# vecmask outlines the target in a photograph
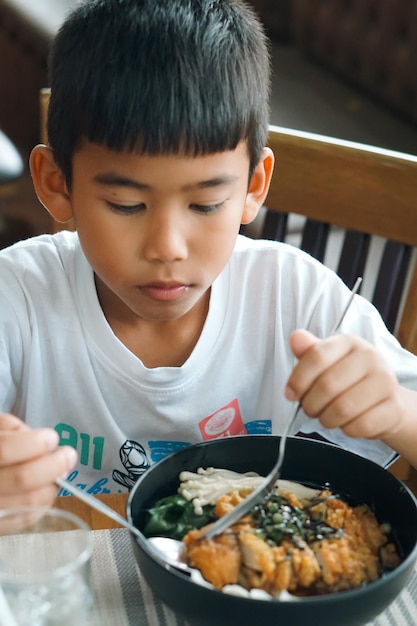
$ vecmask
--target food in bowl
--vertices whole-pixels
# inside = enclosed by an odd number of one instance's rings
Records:
[[[185,447],[155,464],[138,479],[130,494],[127,506],[127,518],[142,532],[137,536],[131,533],[131,542],[139,570],[153,592],[161,601],[191,626],[251,626],[261,623],[301,626],[359,626],[370,622],[390,604],[406,585],[413,571],[417,556],[417,508],[414,496],[401,481],[375,463],[333,445],[296,437],[289,437],[281,475],[285,479],[316,489],[326,488],[346,498],[348,502],[368,504],[379,519],[389,523],[401,560],[400,564],[374,582],[349,590],[330,593],[295,597],[289,594],[279,601],[267,601],[252,596],[242,597],[197,584],[187,575],[163,563],[155,557],[149,541],[143,535],[149,509],[159,500],[176,493],[179,485],[178,477],[182,471],[196,472],[199,467],[225,467],[232,471],[242,473],[253,471],[262,476],[267,474],[276,461],[280,438],[272,435],[248,435],[218,439]]]
[[[395,545],[389,536],[389,525],[379,523],[368,504],[351,505],[327,489],[315,490],[287,481],[279,481],[268,499],[256,505],[248,515],[211,541],[204,537],[207,522],[214,521],[234,508],[258,486],[263,479],[254,473],[242,474],[217,468],[200,468],[195,472],[180,472],[179,495],[169,496],[157,502],[149,511],[149,519],[144,531],[147,536],[154,534],[183,539],[188,564],[201,572],[204,578],[216,588],[232,593],[239,593],[239,587],[248,590],[264,590],[270,597],[279,598],[284,591],[299,596],[329,593],[355,588],[376,580],[382,575],[399,565],[400,558]]]

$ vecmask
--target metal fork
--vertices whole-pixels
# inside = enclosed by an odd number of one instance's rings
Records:
[[[280,475],[281,468],[284,458],[287,440],[289,434],[295,422],[301,407],[301,400],[297,405],[293,415],[288,422],[280,440],[277,460],[271,471],[266,477],[263,483],[238,505],[231,511],[218,520],[206,531],[204,535],[206,539],[211,539],[220,534],[229,527],[240,519],[254,507],[254,505],[269,495]],[[340,318],[335,326],[329,336],[331,336],[337,333],[350,306],[354,297],[358,290],[362,281],[360,276],[355,283],[346,306]]]

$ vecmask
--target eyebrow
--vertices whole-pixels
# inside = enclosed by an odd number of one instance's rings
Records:
[[[93,177],[93,181],[101,185],[112,187],[119,187],[132,188],[140,190],[147,190],[151,188],[151,186],[136,180],[126,177],[114,172],[104,172]],[[191,191],[195,189],[200,189],[213,188],[228,185],[238,180],[238,176],[228,175],[215,177],[185,186],[184,191]]]
[[[140,182],[113,172],[108,172],[99,174],[93,177],[93,181],[101,185],[112,187],[120,187],[133,188],[141,190],[148,189],[150,186]]]

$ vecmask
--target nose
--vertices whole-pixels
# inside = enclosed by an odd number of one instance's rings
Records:
[[[144,245],[144,254],[146,259],[150,261],[160,261],[166,263],[183,260],[187,257],[187,240],[185,226],[182,220],[177,214],[165,211],[157,215],[150,216],[147,222]]]

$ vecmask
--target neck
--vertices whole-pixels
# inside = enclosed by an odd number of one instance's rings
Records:
[[[136,315],[125,306],[111,307],[106,305],[106,297],[102,289],[98,287],[99,300],[105,316],[114,333],[118,338],[134,355],[138,357],[147,368],[166,367],[180,367],[189,358],[201,335],[208,312],[210,297],[210,290],[205,294],[190,311],[178,318],[170,320],[154,321],[148,321]]]

